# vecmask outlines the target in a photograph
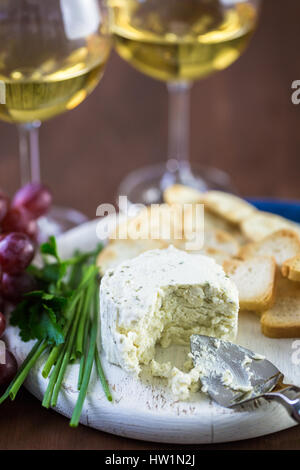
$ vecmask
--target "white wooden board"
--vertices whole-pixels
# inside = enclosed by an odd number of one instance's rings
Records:
[[[229,410],[218,406],[201,393],[196,393],[190,401],[182,402],[174,401],[165,384],[163,379],[151,379],[145,367],[140,380],[134,379],[118,367],[108,363],[102,354],[102,362],[114,399],[113,403],[107,402],[94,370],[92,377],[88,396],[85,403],[81,419],[81,423],[97,429],[118,435],[137,439],[167,443],[194,444],[233,441],[255,437],[279,431],[295,425],[283,407],[276,403],[263,400],[254,407],[236,411]],[[265,356],[273,362],[286,376],[286,382],[300,385],[300,367],[292,363],[292,347],[293,339],[270,339],[263,336],[260,331],[259,319],[254,315],[240,315],[239,324],[239,332],[237,343]],[[99,242],[96,235],[97,220],[85,224],[63,235],[59,240],[59,251],[64,258],[70,256],[75,249],[90,250]],[[78,395],[76,387],[79,365],[69,365],[56,410],[62,414],[70,418]],[[20,363],[24,360],[33,343],[23,343],[19,338],[16,328],[8,327],[6,335],[8,345]],[[30,374],[26,382],[27,389],[41,401],[48,382],[41,377],[42,360]],[[183,351],[179,348],[173,348],[172,353],[176,361],[180,361]],[[171,352],[159,351],[157,355],[166,356]]]

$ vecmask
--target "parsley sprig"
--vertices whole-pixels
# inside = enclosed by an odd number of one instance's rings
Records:
[[[36,340],[35,344],[19,369],[17,374],[3,395],[0,399],[0,404],[9,397],[13,400],[33,367],[41,356],[45,355],[45,362],[42,372],[42,376],[49,379],[42,405],[47,408],[56,406],[67,366],[76,360],[80,361],[79,373],[77,386],[79,393],[76,405],[70,423],[73,427],[78,425],[88,387],[92,369],[94,365],[108,401],[112,401],[112,397],[103,371],[96,342],[99,319],[98,270],[95,264],[96,257],[102,246],[98,246],[96,250],[86,253],[75,252],[74,256],[66,260],[61,260],[58,253],[55,237],[50,237],[49,241],[40,246],[40,250],[42,261],[41,266],[31,265],[28,269],[37,281],[38,289],[25,295],[21,301],[12,313],[10,323],[20,328],[20,336],[23,341]]]

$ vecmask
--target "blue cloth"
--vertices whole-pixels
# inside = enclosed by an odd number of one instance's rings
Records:
[[[254,205],[260,210],[270,212],[287,218],[295,222],[300,223],[300,201],[289,201],[273,199],[254,199],[252,198],[247,200]]]

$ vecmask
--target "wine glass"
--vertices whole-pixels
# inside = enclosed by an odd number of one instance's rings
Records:
[[[110,51],[110,40],[107,6],[105,0],[2,0],[0,6],[0,119],[17,124],[19,136],[21,183],[40,182],[40,165],[38,133],[41,122],[78,106],[95,88],[102,76]],[[41,219],[41,230],[56,235],[87,220],[83,214],[68,208],[54,207],[46,218]]]
[[[229,190],[230,180],[226,173],[216,169],[200,167],[192,169],[189,160],[189,105],[191,85],[194,81],[226,68],[239,58],[249,41],[254,30],[258,14],[259,0],[109,0],[110,14],[110,25],[114,40],[115,47],[120,56],[141,72],[154,78],[166,82],[169,96],[169,133],[167,163],[139,169],[129,174],[122,183],[118,194],[127,195],[130,202],[147,204],[161,202],[164,189],[173,183],[179,183],[197,188],[202,191],[208,189],[218,189]]]

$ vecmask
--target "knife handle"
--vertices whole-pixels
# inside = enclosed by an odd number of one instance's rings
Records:
[[[300,425],[300,387],[292,385],[287,385],[286,388],[280,390],[280,391],[264,393],[262,396],[267,399],[271,399],[275,400],[283,405],[286,409],[292,418]]]

